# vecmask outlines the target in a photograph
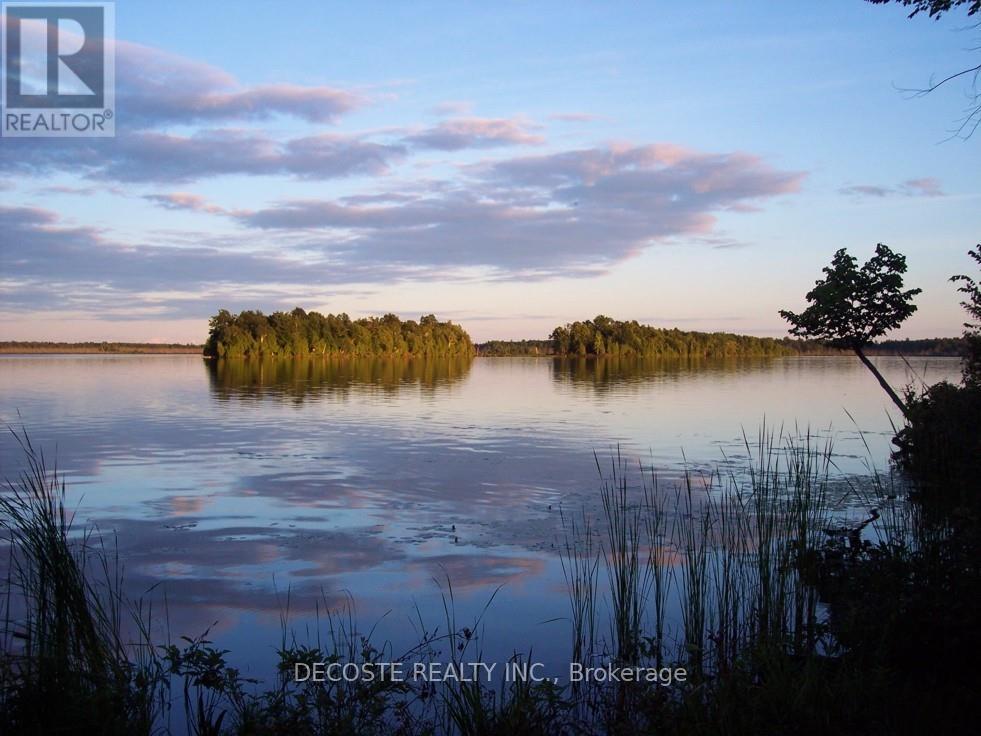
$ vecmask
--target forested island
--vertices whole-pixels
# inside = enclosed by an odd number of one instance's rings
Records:
[[[529,356],[546,355],[561,356],[666,357],[706,357],[773,356],[792,355],[796,352],[782,340],[719,332],[708,333],[661,328],[641,324],[635,320],[620,321],[600,314],[592,320],[578,321],[554,328],[548,340],[490,341],[477,346],[479,356]]]
[[[667,357],[728,357],[789,355],[793,352],[778,340],[720,332],[709,333],[660,328],[641,324],[636,321],[620,321],[600,314],[592,320],[578,321],[555,328],[550,335],[555,355],[573,355]]]
[[[289,312],[278,311],[267,316],[259,311],[242,311],[237,316],[224,309],[209,320],[209,335],[203,351],[206,356],[218,358],[237,358],[255,356],[299,357],[308,356],[426,356],[439,357],[472,356],[475,351],[471,339],[463,328],[449,321],[441,322],[433,315],[422,316],[419,322],[408,320],[404,321],[394,314],[353,320],[345,313],[324,315],[316,311],[306,312],[298,307]]]
[[[554,328],[548,340],[492,340],[476,345],[477,354],[484,357],[585,356],[702,358],[810,355],[851,355],[850,351],[830,347],[820,341],[790,338],[765,338],[722,332],[684,331],[641,324],[636,321],[620,321],[600,315],[591,320],[579,321]],[[914,340],[885,340],[869,345],[866,352],[871,355],[907,355],[959,356],[962,350],[963,338],[931,338]]]

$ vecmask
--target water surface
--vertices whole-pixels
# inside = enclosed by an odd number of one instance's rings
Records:
[[[302,361],[213,364],[194,356],[8,356],[0,358],[0,421],[23,427],[66,476],[78,521],[115,533],[131,593],[166,594],[171,633],[196,635],[212,625],[212,636],[253,674],[268,673],[287,600],[293,622],[302,628],[319,605],[356,601],[359,619],[393,642],[395,653],[415,640],[409,621],[420,613],[429,625],[440,622],[449,579],[461,622],[477,614],[497,590],[482,637],[485,657],[498,659],[533,646],[538,660],[565,662],[567,603],[556,552],[562,532],[559,514],[595,502],[598,484],[594,451],[604,463],[617,450],[629,461],[655,465],[668,478],[686,463],[699,469],[744,458],[743,432],[754,439],[762,423],[834,441],[837,466],[846,474],[886,467],[895,408],[857,359],[834,356],[693,363],[502,358],[447,361]],[[911,360],[914,371],[928,382],[958,377],[959,364],[952,359]],[[0,439],[0,469],[6,478],[15,475],[23,460],[11,436]],[[875,362],[895,386],[915,379],[901,359],[879,358]]]

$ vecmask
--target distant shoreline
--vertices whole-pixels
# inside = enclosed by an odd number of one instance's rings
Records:
[[[101,342],[61,343],[55,342],[6,341],[0,343],[0,354],[14,355],[47,354],[101,354],[105,355],[120,354],[202,354],[203,345],[181,344],[133,343]]]

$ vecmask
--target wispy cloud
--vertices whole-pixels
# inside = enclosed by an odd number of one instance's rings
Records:
[[[887,186],[864,184],[846,186],[839,189],[839,193],[843,195],[862,198],[867,197],[883,198],[893,196],[920,197],[933,197],[944,196],[942,185],[935,177],[923,177],[906,180],[895,186]]]
[[[225,214],[226,210],[219,206],[208,202],[201,196],[185,192],[175,192],[171,193],[143,195],[145,199],[170,210],[188,210],[213,214]]]
[[[123,194],[122,188],[114,187],[105,187],[93,185],[85,186],[56,185],[37,188],[35,192],[42,195],[68,195],[88,197],[101,192],[109,192],[115,194]]]
[[[63,171],[71,171],[91,179],[120,182],[185,182],[224,175],[286,175],[309,179],[328,179],[356,175],[376,175],[386,172],[392,162],[402,158],[406,152],[403,146],[371,142],[356,136],[325,134],[295,138],[280,142],[262,132],[234,129],[203,130],[187,135],[154,131],[141,131],[110,139],[62,139],[43,146],[28,138],[5,140],[6,154],[0,162],[0,170],[38,176]]]
[[[566,112],[564,113],[555,113],[548,116],[550,120],[561,122],[578,123],[587,123],[603,119],[604,116],[591,113],[581,112]]]
[[[467,101],[444,101],[432,107],[431,112],[438,116],[457,115],[467,115],[471,114],[474,108],[474,103]]]
[[[911,179],[907,180],[900,185],[899,190],[903,193],[909,196],[922,196],[927,197],[944,196],[941,184],[936,178],[930,177]]]
[[[543,137],[533,132],[537,127],[522,119],[511,119],[466,117],[448,120],[436,126],[405,136],[402,142],[416,147],[448,151],[476,148],[486,148],[511,145],[537,145],[546,142]]]
[[[875,185],[853,185],[844,187],[838,190],[840,194],[851,196],[868,197],[885,197],[895,193],[894,189],[887,187]]]

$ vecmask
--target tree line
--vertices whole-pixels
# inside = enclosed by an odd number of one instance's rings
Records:
[[[528,339],[524,340],[492,340],[476,345],[477,354],[481,356],[496,357],[550,356],[555,354],[552,340],[538,339]]]
[[[1,341],[0,346],[0,354],[57,354],[61,353],[80,354],[199,354],[202,348],[201,344],[163,343],[142,343],[94,341],[80,342],[32,341]]]
[[[299,357],[306,356],[471,356],[474,352],[473,342],[463,328],[449,321],[441,322],[433,315],[422,316],[419,321],[409,320],[404,321],[394,314],[353,320],[345,313],[324,315],[316,311],[306,312],[298,307],[290,312],[278,311],[266,316],[260,311],[243,311],[235,315],[223,309],[209,320],[209,336],[204,348],[205,356],[224,358],[237,358],[255,356]]]
[[[779,340],[720,332],[707,333],[658,328],[633,321],[620,321],[600,315],[591,320],[579,321],[554,328],[550,336],[553,352],[558,355],[572,355],[670,357],[722,357],[791,355],[794,351]]]

